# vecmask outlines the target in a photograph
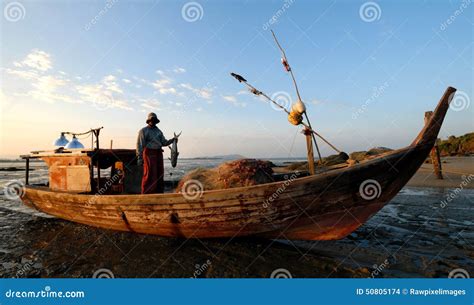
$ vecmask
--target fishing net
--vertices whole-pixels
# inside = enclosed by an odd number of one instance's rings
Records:
[[[182,178],[175,191],[180,192],[183,187],[188,181],[197,180],[202,186],[204,190],[213,190],[255,185],[273,182],[273,172],[272,167],[276,166],[272,163],[273,162],[253,159],[242,159],[223,163],[215,168],[208,169],[200,168],[194,170],[188,173]]]

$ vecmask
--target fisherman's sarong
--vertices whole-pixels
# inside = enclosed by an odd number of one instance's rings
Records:
[[[143,176],[142,180],[141,189],[142,194],[163,193],[164,191],[164,175],[163,152],[161,149],[151,149],[145,147],[143,151]]]

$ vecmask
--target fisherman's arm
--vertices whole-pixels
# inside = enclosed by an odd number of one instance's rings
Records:
[[[175,138],[174,138],[167,140],[164,136],[162,132],[160,136],[160,141],[162,144],[162,146],[168,146],[172,144],[175,140]]]
[[[143,163],[143,151],[145,143],[145,138],[143,130],[140,130],[137,139],[137,147],[136,151],[137,157],[137,161],[138,165],[142,165]]]

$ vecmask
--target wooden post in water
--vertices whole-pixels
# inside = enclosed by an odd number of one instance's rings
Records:
[[[310,129],[309,128],[305,128],[303,132],[306,137],[307,149],[308,168],[309,170],[310,175],[314,175],[315,174],[314,157],[313,150],[312,137],[312,133]]]
[[[438,147],[437,142],[436,142],[430,153],[430,157],[433,165],[434,172],[438,180],[439,179],[443,179],[441,163],[440,156],[439,148]],[[426,125],[427,123],[433,114],[433,112],[431,111],[426,111],[424,119]]]
[[[29,185],[29,176],[30,160],[28,156],[25,160],[26,160],[25,169],[25,185]]]

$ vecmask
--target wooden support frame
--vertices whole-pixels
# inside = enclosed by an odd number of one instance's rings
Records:
[[[303,135],[304,134],[306,138],[307,150],[308,168],[310,175],[314,175],[315,173],[314,157],[313,146],[313,142],[312,144],[313,137],[311,129],[307,128],[306,127],[303,131]]]

